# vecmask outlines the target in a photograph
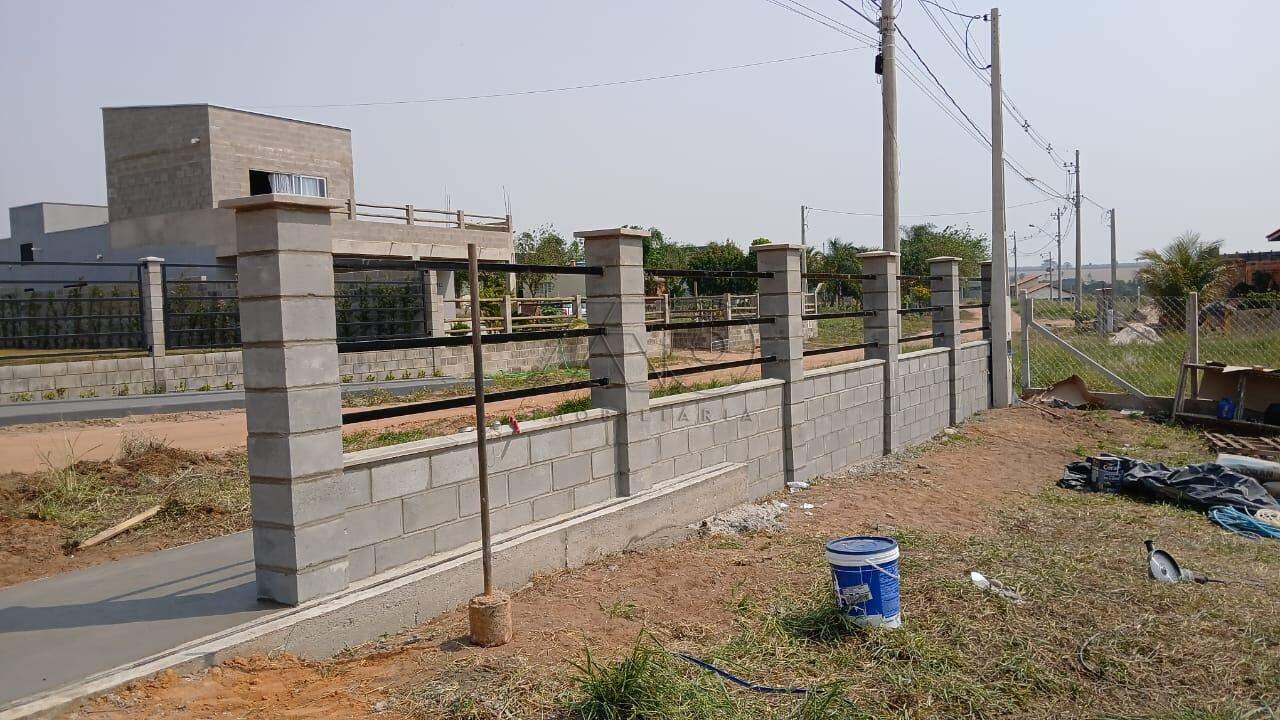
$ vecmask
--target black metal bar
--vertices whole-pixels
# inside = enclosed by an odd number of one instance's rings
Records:
[[[64,320],[107,320],[111,319],[122,320],[128,320],[132,317],[128,315],[113,314],[93,314],[89,315],[73,315],[51,316],[14,316],[0,315],[0,320],[7,321],[41,321]]]
[[[807,357],[810,356],[862,349],[870,348],[879,346],[878,342],[866,342],[855,344],[811,349],[803,351],[803,355]]]
[[[929,280],[927,281],[942,279],[946,276],[934,275],[905,275],[901,274],[897,276],[899,280]]]
[[[899,344],[910,342],[944,337],[944,333],[939,332],[937,333],[929,333],[899,338]]]
[[[9,341],[44,339],[74,339],[82,337],[113,336],[125,336],[136,335],[134,330],[111,330],[109,331],[80,331],[72,333],[39,334],[33,335],[19,335],[3,336],[0,340]],[[130,316],[118,316],[123,320],[128,320]],[[0,356],[1,361],[9,356]],[[47,318],[53,320],[59,318]]]
[[[870,280],[875,279],[876,275],[866,274],[819,273],[802,273],[802,277],[807,279],[830,280]]]
[[[650,268],[646,268],[644,273],[657,277],[719,278],[773,278],[775,273],[767,271],[720,271]]]
[[[239,316],[238,310],[234,311],[215,311],[211,310],[199,312],[167,313],[165,317],[192,317],[215,316]]]
[[[92,267],[127,267],[131,268],[136,267],[138,263],[134,262],[94,262],[56,261],[10,261],[2,264],[9,266],[69,266]]]
[[[20,355],[6,355],[0,356],[0,360],[6,361],[32,359],[45,359],[69,357],[78,357],[88,355],[131,354],[145,355],[147,351],[143,348],[133,347],[123,347],[119,348],[51,348],[49,352]]]
[[[466,261],[435,260],[385,259],[358,258],[347,256],[335,256],[334,269],[341,271],[380,270],[441,270],[466,271],[468,266]],[[537,273],[571,275],[603,275],[604,268],[600,266],[569,266],[483,261],[478,264],[481,272]]]
[[[391,418],[440,410],[470,406],[476,404],[476,395],[468,396],[396,406],[354,411],[343,413],[342,419],[343,425],[373,420]],[[608,378],[594,379],[489,393],[484,393],[483,398],[485,403],[522,398],[608,385]],[[472,339],[468,335],[467,344]]]
[[[978,309],[985,308],[989,307],[989,303],[970,303],[968,304],[960,304],[958,309]]]
[[[471,344],[470,335],[365,340],[343,341],[337,343],[339,352],[359,352],[363,351],[463,346]],[[579,329],[533,331],[482,334],[482,342],[486,344],[580,337],[590,337],[604,334],[604,328],[581,328]]]
[[[921,306],[923,307],[909,308],[901,308],[897,311],[900,315],[913,314],[923,314],[930,313],[945,309],[945,306]]]
[[[802,315],[802,320],[814,320],[844,318],[859,317],[871,317],[875,315],[875,311],[869,310],[864,310],[860,311],[852,311],[842,312],[822,313],[806,314]]]
[[[95,302],[140,302],[140,297],[127,296],[125,297],[86,297],[64,298],[35,298],[31,297],[19,298],[0,298],[0,302],[19,303],[51,303],[86,302],[90,301]],[[131,280],[129,284],[133,284]]]
[[[977,332],[983,332],[987,331],[991,329],[989,325],[981,326],[963,329],[959,332],[961,334]]]
[[[741,360],[728,361],[673,369],[652,371],[648,372],[648,379],[653,380],[680,376],[718,370],[762,364],[775,361],[776,355],[757,357]]]
[[[55,284],[60,285],[73,285],[81,287],[92,285],[132,285],[136,282],[131,279],[101,280],[71,279],[18,279],[8,280],[0,277],[0,284],[11,285],[38,285],[42,284],[49,285]]]
[[[772,324],[776,318],[770,317],[766,318],[750,318],[733,320],[729,319],[697,321],[685,321],[665,323],[651,323],[645,325],[648,332],[667,330],[692,329],[698,328]]]

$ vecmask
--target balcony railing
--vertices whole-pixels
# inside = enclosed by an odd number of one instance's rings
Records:
[[[419,225],[484,231],[511,232],[511,215],[496,216],[467,213],[462,210],[440,210],[415,207],[411,204],[399,205],[388,205],[357,202],[348,199],[345,208],[335,208],[332,212],[352,220],[359,220],[409,225]]]

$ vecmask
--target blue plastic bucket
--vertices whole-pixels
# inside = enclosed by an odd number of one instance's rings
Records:
[[[899,544],[892,538],[880,536],[852,536],[829,542],[826,547],[826,558],[831,568],[834,591],[838,605],[858,624],[865,626],[895,628],[901,626],[899,572]]]

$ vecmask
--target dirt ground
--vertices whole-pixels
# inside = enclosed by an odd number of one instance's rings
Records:
[[[352,650],[331,661],[315,662],[284,656],[237,659],[187,677],[165,674],[91,701],[71,715],[78,717],[111,718],[295,717],[299,718],[440,717],[415,710],[410,698],[422,687],[482,683],[492,669],[517,667],[528,685],[566,669],[588,646],[601,655],[616,655],[633,646],[642,627],[661,634],[668,642],[712,643],[727,636],[735,624],[733,597],[766,597],[778,587],[805,582],[806,569],[784,561],[788,539],[836,537],[856,533],[936,532],[941,537],[964,538],[992,533],[999,511],[1031,497],[1054,483],[1082,447],[1137,445],[1150,435],[1151,424],[1110,413],[1059,411],[1061,420],[1027,406],[985,413],[911,457],[882,459],[828,478],[808,490],[787,496],[783,532],[732,537],[698,537],[666,549],[613,556],[586,567],[543,577],[515,594],[516,638],[510,645],[484,651],[467,645],[465,612],[455,611],[393,637]]]

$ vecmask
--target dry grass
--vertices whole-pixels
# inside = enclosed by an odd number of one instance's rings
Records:
[[[57,524],[62,530],[68,548],[107,527],[155,505],[163,506],[159,516],[129,532],[131,536],[172,535],[180,541],[225,534],[249,527],[249,505],[247,471],[243,452],[215,455],[175,449],[152,437],[124,437],[119,455],[108,461],[78,461],[61,467],[49,462],[49,470],[27,475],[9,475],[0,486],[0,514],[16,518],[29,518]]]

